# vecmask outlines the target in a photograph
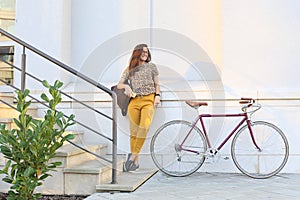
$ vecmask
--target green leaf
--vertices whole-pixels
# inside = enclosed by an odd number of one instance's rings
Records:
[[[25,103],[23,107],[23,110],[28,109],[29,105],[30,107],[31,101],[29,101]]]
[[[28,177],[36,172],[35,171],[32,167],[27,167],[25,171],[24,172],[24,176],[26,177]]]
[[[20,121],[19,121],[15,118],[14,117],[14,122],[19,128],[20,129],[24,128],[23,127],[23,126]]]
[[[49,102],[49,99],[45,93],[44,92],[41,96],[41,97],[44,101]]]
[[[21,107],[21,105],[19,103],[17,106],[17,111],[22,112]]]
[[[17,195],[14,191],[10,190],[8,192],[8,196],[7,200],[16,200],[17,198],[17,196],[15,195]]]
[[[48,115],[52,115],[52,110],[47,110],[46,114]],[[52,101],[51,99],[50,103]]]
[[[43,80],[42,83],[44,87],[49,88],[50,88],[50,87],[49,83],[45,80]]]
[[[58,89],[62,87],[63,85],[63,83],[58,80],[56,80],[54,86],[57,90]]]
[[[42,194],[40,193],[37,193],[33,194],[33,197],[36,199],[38,199],[42,197]]]
[[[53,98],[56,96],[57,92],[57,90],[53,87],[51,86],[49,90],[50,93]]]
[[[62,165],[62,162],[52,162],[54,163],[50,163],[56,166],[58,166]]]
[[[32,121],[32,117],[28,115],[26,115],[26,127],[28,127],[28,126]]]
[[[12,153],[10,149],[11,148],[9,148],[6,146],[0,146],[0,149],[1,153],[10,158],[11,156],[12,158]]]
[[[42,184],[42,182],[38,182],[37,186],[41,186]]]
[[[13,181],[11,178],[6,177],[5,176],[2,180],[7,183],[11,184]]]
[[[67,122],[65,118],[62,118],[63,125],[64,124],[68,123]]]
[[[23,95],[25,100],[25,96],[26,98],[29,94],[31,92],[27,89],[25,89]]]
[[[0,144],[6,144],[6,140],[7,142],[6,138],[6,136],[5,138],[3,134],[0,134]]]
[[[70,122],[70,120],[74,120],[75,116],[74,114],[71,114],[68,119]]]
[[[59,120],[56,121],[56,122],[59,127],[59,128],[63,129],[63,125],[61,121]]]
[[[55,107],[55,105],[53,99],[49,101],[49,107],[52,109],[56,108]]]
[[[14,135],[10,134],[9,134],[7,139],[8,143],[12,145],[13,146],[18,146],[19,144],[17,141],[17,139]]]
[[[18,167],[21,167],[16,164],[14,164],[11,166],[11,170],[10,175],[11,177],[15,177],[16,173],[18,169]]]
[[[73,140],[75,138],[74,134],[69,134],[65,136],[64,139],[67,140]]]
[[[69,126],[76,124],[76,122],[71,122],[73,123],[69,123]]]
[[[62,98],[60,97],[58,98],[57,99],[56,104],[60,103],[62,100]],[[59,94],[59,96],[60,96],[60,95]]]
[[[8,160],[6,164],[4,169],[1,171],[5,174],[8,174],[8,169],[10,168],[11,164],[11,160]]]
[[[5,130],[6,126],[5,124],[0,124],[0,130]]]
[[[40,126],[42,122],[41,120],[32,118],[32,123],[36,125],[36,126]]]
[[[59,118],[61,118],[65,115],[61,112],[57,112],[56,115],[57,120]]]
[[[52,175],[48,174],[43,174],[39,179],[39,180],[43,180]]]
[[[23,98],[23,95],[21,90],[17,90],[14,92],[16,92],[18,96],[18,100],[20,100],[20,102]]]

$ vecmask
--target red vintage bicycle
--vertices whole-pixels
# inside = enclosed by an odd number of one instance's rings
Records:
[[[242,105],[242,113],[230,114],[199,114],[193,123],[182,120],[174,120],[166,123],[161,126],[152,137],[150,149],[152,158],[156,166],[163,172],[171,176],[187,176],[197,171],[202,165],[206,158],[216,156],[221,149],[229,140],[234,135],[231,145],[231,156],[236,166],[241,172],[250,177],[259,179],[268,178],[280,172],[287,162],[289,154],[289,147],[287,138],[281,130],[276,126],[270,123],[263,121],[252,121],[251,116],[262,107],[251,98],[242,98],[240,102]],[[239,117],[241,119],[237,125],[219,145],[216,149],[212,148],[204,122],[204,118],[214,118],[216,117]],[[207,102],[185,101],[188,105],[196,109],[202,106],[207,106]],[[202,131],[196,126],[199,121]]]

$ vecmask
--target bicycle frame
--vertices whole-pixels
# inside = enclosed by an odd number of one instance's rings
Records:
[[[192,130],[196,125],[198,122],[199,121],[200,121],[201,127],[207,142],[208,147],[209,149],[211,148],[211,144],[205,127],[203,118],[225,117],[240,117],[242,118],[240,122],[237,125],[231,132],[216,149],[218,151],[221,149],[242,125],[246,122],[252,141],[255,147],[259,150],[261,150],[258,146],[255,140],[251,126],[251,121],[248,117],[248,115],[245,111],[245,113],[233,114],[199,114],[192,126],[192,128],[186,136],[182,143],[180,145],[180,149],[183,150],[191,152],[198,153],[198,152],[191,150],[182,148],[183,145],[186,140],[190,134]]]

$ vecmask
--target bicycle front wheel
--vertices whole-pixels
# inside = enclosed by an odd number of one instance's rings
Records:
[[[168,175],[173,176],[185,176],[189,175],[193,173],[199,169],[203,163],[205,158],[204,154],[207,148],[206,141],[204,136],[198,127],[193,127],[192,124],[186,121],[179,120],[175,120],[167,123],[160,127],[156,132],[152,138],[151,143],[150,149],[152,158],[155,164],[160,170]]]
[[[249,130],[247,124],[239,130],[233,139],[231,148],[231,152],[234,163],[241,172],[250,177],[259,179],[268,178],[280,172],[285,165],[287,161],[289,153],[289,149],[288,142],[283,132],[277,127],[273,124],[261,121],[251,122],[251,128],[253,132],[254,139],[256,143],[260,149],[257,149],[252,141]]]

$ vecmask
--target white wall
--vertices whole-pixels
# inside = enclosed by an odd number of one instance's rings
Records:
[[[237,1],[233,0],[223,1],[223,51],[223,81],[229,89],[240,90],[280,90],[299,91],[300,87],[298,74],[299,70],[300,40],[299,36],[300,30],[300,14],[299,12],[300,2],[296,0],[266,0],[262,1],[256,0],[252,1],[244,0]]]
[[[223,22],[222,29],[223,44],[222,75],[223,82],[226,92],[227,98],[238,98],[242,96],[260,98],[264,109],[258,113],[258,118],[266,120],[276,124],[284,131],[288,138],[290,145],[290,158],[285,170],[292,172],[300,172],[300,167],[298,167],[300,162],[300,150],[297,142],[300,138],[298,131],[300,127],[297,115],[300,113],[299,105],[300,101],[300,84],[299,80],[300,50],[300,14],[299,10],[300,6],[300,2],[296,0],[254,0],[250,1],[246,0],[225,0],[222,5],[222,18]]]
[[[132,48],[138,43],[143,42],[150,44],[153,57],[153,62],[157,64],[161,73],[163,96],[164,101],[158,110],[152,127],[150,131],[150,136],[160,124],[172,118],[186,117],[191,119],[195,114],[181,102],[172,103],[167,100],[192,98],[209,100],[215,97],[214,92],[225,94],[227,99],[237,99],[242,96],[261,98],[265,109],[259,114],[257,118],[267,119],[281,127],[287,134],[290,142],[292,156],[287,167],[288,172],[299,172],[300,152],[297,143],[300,139],[297,132],[299,128],[297,117],[299,110],[299,103],[300,87],[298,79],[299,51],[300,15],[298,11],[300,7],[300,2],[296,0],[223,0],[188,0],[155,0],[149,1],[143,0],[117,1],[93,0],[83,1],[77,0],[59,1],[17,0],[17,13],[16,34],[22,39],[96,80],[108,86],[117,82],[123,70],[127,65]],[[46,71],[49,79],[53,80],[59,77],[65,82],[69,82],[69,77],[62,74],[60,70],[44,68],[49,65],[32,57],[28,61],[28,68],[34,69],[37,74],[42,76]],[[128,151],[128,119],[119,116],[119,147],[121,152]],[[94,94],[94,89],[86,87],[73,80],[74,84],[66,88],[71,92],[85,92],[84,97],[88,101],[99,100],[98,91]],[[93,116],[76,116],[90,122],[94,121],[98,130],[105,131],[111,126]],[[226,111],[237,111],[238,107],[230,102],[226,106]],[[148,154],[149,137],[142,152]],[[93,104],[99,111],[108,105]],[[215,104],[211,103],[207,111],[211,111]],[[77,114],[86,112],[78,109]],[[93,140],[92,135],[87,141]],[[289,101],[289,97],[295,100]]]
[[[70,0],[63,1],[57,0],[45,0],[47,1],[31,0],[26,1],[16,0],[16,21],[15,34],[22,40],[66,64],[70,64],[71,58],[70,28],[70,15],[71,9],[70,4]],[[52,64],[45,60],[33,55],[29,50],[26,50],[27,58],[27,68],[28,72],[43,79],[48,79],[50,83],[57,79],[68,79],[67,75]],[[21,57],[22,47],[16,46],[16,54],[15,59],[17,67],[21,62]],[[32,89],[39,87],[38,85],[29,79],[27,79],[27,86]],[[20,80],[16,79],[16,85],[19,85]],[[14,74],[19,78],[19,72]]]
[[[177,32],[186,36],[194,41],[206,51],[209,56],[218,67],[221,68],[222,60],[222,15],[221,17],[222,9],[222,0],[207,1],[209,0],[191,0],[187,1],[179,0],[167,0],[163,1],[155,0],[153,2],[153,27],[171,30]],[[175,43],[180,41],[174,41]]]
[[[72,30],[71,34],[72,42],[72,47],[71,51],[72,59],[72,66],[80,71],[81,66],[90,53],[102,43],[110,38],[115,35],[121,32],[121,6],[120,8],[121,0],[114,1],[96,0],[80,1],[82,0],[72,0],[71,4],[72,14]]]

